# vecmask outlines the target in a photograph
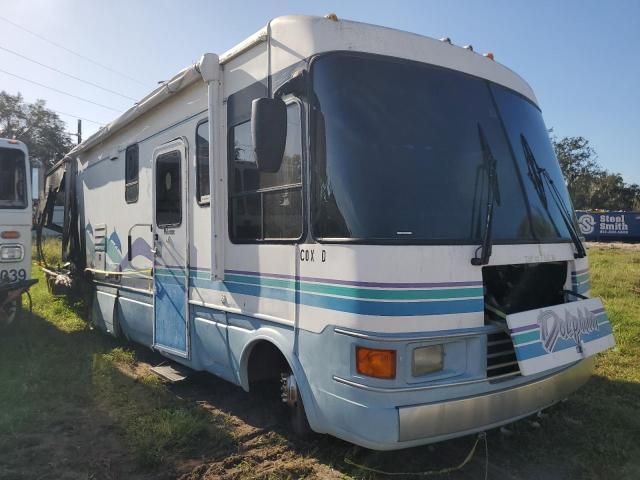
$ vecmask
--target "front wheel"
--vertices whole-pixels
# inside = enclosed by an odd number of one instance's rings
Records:
[[[299,391],[294,375],[290,372],[286,372],[281,375],[281,399],[287,406],[289,410],[291,427],[293,431],[298,437],[305,438],[310,436],[313,432],[308,422],[307,417],[302,398]]]

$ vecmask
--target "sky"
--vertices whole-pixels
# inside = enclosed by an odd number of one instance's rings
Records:
[[[155,0],[0,0],[0,89],[14,94],[20,91],[28,102],[45,99],[48,107],[59,112],[71,132],[75,132],[77,117],[82,117],[84,137],[113,119],[132,105],[133,101],[118,95],[139,99],[184,67],[197,61],[204,52],[222,53],[262,27],[273,17],[290,14],[323,15],[334,11],[340,18],[381,25],[437,38],[449,36],[456,45],[472,44],[476,52],[493,52],[496,60],[520,74],[534,89],[547,125],[558,136],[583,136],[589,140],[604,168],[622,174],[627,183],[640,183],[640,0],[599,1],[595,0],[503,0],[468,1],[456,0],[358,1],[300,0],[296,1],[256,0],[181,1]],[[98,63],[76,56],[12,25],[8,20]],[[23,56],[113,91],[106,91],[37,65]],[[26,81],[34,81],[94,102],[89,103]]]

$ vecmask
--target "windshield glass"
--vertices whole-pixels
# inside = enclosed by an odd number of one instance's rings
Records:
[[[314,237],[322,239],[423,243],[477,243],[482,239],[489,189],[494,189],[492,238],[497,243],[569,240],[569,235],[561,220],[551,221],[557,211],[550,202],[540,210],[540,199],[533,203],[533,216],[529,204],[532,191],[525,176],[527,163],[520,144],[508,142],[489,82],[459,72],[415,62],[371,55],[338,53],[317,58],[312,65],[313,99],[312,132],[313,149],[312,202],[312,220]],[[549,144],[538,110],[521,96],[501,100],[511,110],[508,136],[524,134],[542,166],[558,169],[555,157],[538,144]],[[561,177],[557,187],[567,192]],[[508,101],[519,102],[524,106],[507,105]],[[507,90],[495,94],[511,95]]]
[[[15,149],[8,149],[0,148],[0,208],[25,208],[27,204],[25,157],[22,151]]]

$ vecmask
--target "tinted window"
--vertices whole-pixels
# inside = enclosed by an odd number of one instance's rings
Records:
[[[25,166],[25,157],[22,151],[15,149],[0,149],[0,208],[25,208],[27,205],[27,190]]]
[[[196,194],[198,203],[208,203],[210,190],[209,179],[209,137],[208,122],[205,122],[198,125],[196,135]]]
[[[182,216],[182,196],[181,173],[181,157],[179,152],[174,151],[159,156],[156,160],[156,223],[158,227],[171,226],[177,226],[181,224]]]
[[[269,240],[296,239],[302,235],[302,186],[301,173],[302,159],[301,128],[300,123],[301,113],[298,104],[291,104],[287,107],[288,117],[286,147],[281,167],[276,173],[266,173],[258,170],[252,142],[250,121],[240,124],[230,129],[229,145],[233,145],[229,153],[230,236],[232,240],[241,242]]]
[[[312,224],[316,238],[406,242],[445,243],[449,241],[475,243],[481,239],[486,211],[490,157],[495,158],[497,185],[493,230],[494,240],[504,239],[524,241],[533,239],[525,201],[516,168],[486,81],[457,72],[419,63],[374,56],[331,54],[312,63],[312,80],[317,102],[312,119],[313,147],[312,172]]]
[[[492,88],[516,157],[520,167],[525,188],[531,207],[531,215],[533,227],[538,238],[549,240],[560,238],[566,239],[570,237],[567,227],[563,220],[558,204],[548,182],[545,178],[545,173],[549,175],[562,199],[563,203],[568,206],[572,213],[573,209],[563,176],[548,135],[540,110],[518,94],[494,84]]]
[[[127,147],[125,154],[125,199],[127,203],[132,203],[137,202],[139,191],[139,148],[137,144]]]

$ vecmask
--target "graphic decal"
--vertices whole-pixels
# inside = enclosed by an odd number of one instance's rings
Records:
[[[480,281],[468,282],[416,283],[363,282],[305,277],[298,277],[282,274],[273,274],[227,270],[224,282],[210,280],[208,270],[191,270],[190,275],[191,285],[197,288],[209,289],[251,296],[268,298],[332,310],[365,315],[382,316],[411,316],[482,312],[484,307],[482,287]]]

